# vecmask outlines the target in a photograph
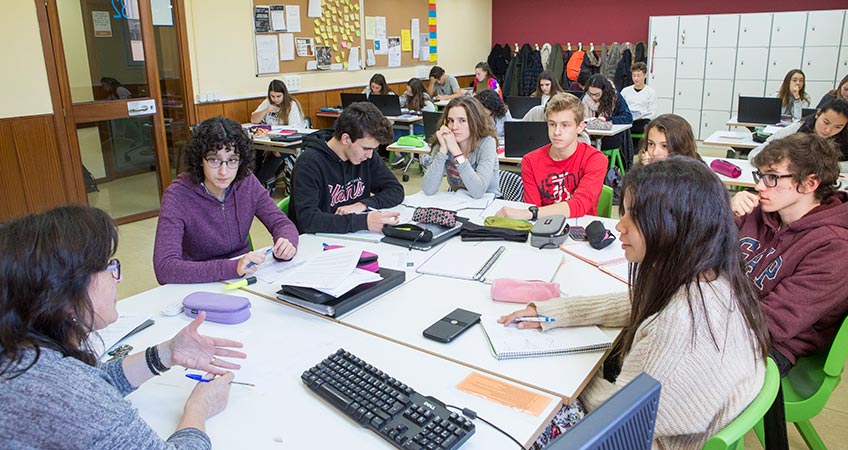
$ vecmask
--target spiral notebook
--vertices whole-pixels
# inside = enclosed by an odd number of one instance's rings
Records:
[[[480,320],[489,343],[493,356],[499,360],[533,357],[552,356],[608,349],[612,345],[612,339],[596,326],[557,328],[542,332],[534,330],[519,329],[513,324],[505,326],[497,322],[497,316],[489,316],[483,315]]]

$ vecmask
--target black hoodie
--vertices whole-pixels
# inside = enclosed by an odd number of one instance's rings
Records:
[[[368,207],[376,209],[392,208],[404,200],[404,189],[397,179],[384,162],[376,155],[358,165],[343,160],[326,144],[332,136],[332,130],[321,130],[304,138],[302,152],[297,159],[292,176],[292,189],[289,218],[294,222],[301,233],[327,232],[332,233],[344,233],[367,230],[367,214],[335,215],[336,209],[341,206],[362,202]]]

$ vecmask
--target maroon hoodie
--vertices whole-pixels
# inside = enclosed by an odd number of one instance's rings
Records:
[[[764,213],[759,206],[751,213],[736,219],[740,232],[739,242],[744,258],[747,274],[759,292],[773,346],[794,364],[798,358],[820,352],[831,343],[848,310],[848,207],[848,192],[837,192],[798,220],[787,226],[780,227],[780,216],[776,213]]]

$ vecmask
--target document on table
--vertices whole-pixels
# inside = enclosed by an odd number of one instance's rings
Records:
[[[471,197],[467,190],[462,189],[454,192],[438,192],[432,195],[427,195],[422,191],[406,197],[403,204],[410,207],[435,207],[455,211],[463,209],[486,209],[490,203],[494,201],[494,193],[487,193],[478,199]]]
[[[618,263],[603,265],[599,266],[599,269],[613,277],[629,285],[629,262],[624,262],[622,263]]]
[[[482,281],[485,274],[505,251],[505,247],[475,246],[459,243],[449,243],[440,249],[415,271],[419,273],[463,279]]]
[[[97,356],[101,358],[108,352],[117,347],[118,343],[124,339],[150,326],[154,322],[149,314],[120,314],[117,320],[105,328],[89,336],[89,343]]]
[[[309,258],[306,262],[295,269],[286,273],[281,280],[281,284],[319,289],[334,289],[343,283],[345,279],[353,273],[360,258],[361,250],[353,248],[340,248],[330,252],[322,252]]]
[[[507,250],[504,254],[486,274],[485,279],[487,283],[498,278],[505,278],[529,281],[537,281],[552,282],[564,259],[563,253],[526,248],[512,248]]]

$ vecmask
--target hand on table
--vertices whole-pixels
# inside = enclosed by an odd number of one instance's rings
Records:
[[[527,209],[515,208],[504,206],[495,213],[496,216],[511,218],[516,219],[530,220],[532,217],[532,213]]]
[[[516,311],[511,314],[502,316],[497,321],[505,326],[507,326],[514,322],[515,318],[520,317],[537,317],[537,309],[533,306],[529,306],[521,310]],[[524,329],[541,329],[541,323],[537,322],[517,322],[517,328]]]
[[[287,239],[282,237],[277,239],[277,241],[274,246],[273,253],[276,258],[283,260],[291,260],[295,255],[297,251],[296,247]]]
[[[396,212],[391,212],[375,211],[368,214],[367,219],[367,223],[369,231],[376,232],[382,232],[383,224],[394,225],[398,225],[400,213]]]
[[[238,260],[237,273],[241,276],[250,275],[257,271],[259,267],[265,260],[265,254],[264,250],[256,250],[258,251],[249,252],[244,255]]]

